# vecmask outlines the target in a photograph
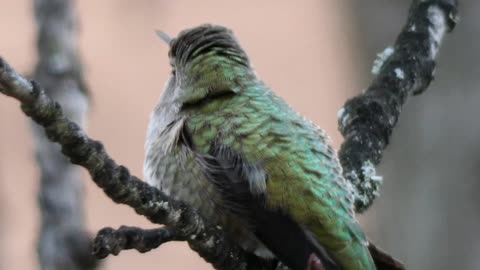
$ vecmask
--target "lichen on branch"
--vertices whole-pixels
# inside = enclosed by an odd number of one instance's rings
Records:
[[[435,61],[441,43],[445,34],[453,29],[458,20],[457,0],[415,0],[411,6],[406,24],[399,35],[393,47],[387,47],[375,62],[372,71],[376,76],[365,92],[347,101],[345,105],[339,110],[338,117],[339,130],[345,139],[339,151],[339,158],[343,168],[345,178],[352,183],[355,196],[355,206],[357,212],[363,212],[370,206],[378,195],[382,178],[375,173],[375,165],[379,165],[384,150],[388,144],[391,135],[400,115],[402,107],[410,94],[419,94],[427,89],[434,77]]]
[[[58,104],[50,99],[38,83],[28,81],[13,70],[4,60],[0,58],[0,92],[19,100],[23,111],[36,122],[44,127],[48,138],[62,146],[62,152],[75,164],[81,165],[88,170],[94,182],[115,202],[128,205],[154,223],[167,225],[171,234],[166,238],[152,236],[158,243],[147,243],[133,239],[131,234],[146,237],[147,231],[141,230],[119,231],[110,230],[100,234],[105,242],[118,240],[119,247],[101,252],[103,257],[110,253],[118,253],[123,248],[134,248],[144,250],[157,247],[166,240],[185,239],[193,249],[217,269],[273,269],[272,262],[264,260],[246,252],[228,238],[220,228],[203,219],[193,210],[181,202],[175,201],[157,189],[132,176],[126,168],[117,164],[109,157],[101,143],[90,139],[77,125],[66,118]],[[457,20],[457,0],[415,0],[412,5],[406,25],[398,37],[392,54],[379,64],[378,74],[366,92],[348,101],[339,115],[339,128],[345,139],[339,153],[339,157],[344,168],[344,175],[352,184],[356,198],[356,210],[362,211],[368,208],[378,194],[380,179],[376,174],[374,166],[378,164],[400,114],[401,108],[410,93],[420,93],[426,89],[433,78],[434,62],[445,32],[453,28]],[[402,269],[402,265],[370,244],[370,250],[379,269]],[[102,249],[102,239],[97,238],[99,244],[97,248]],[[319,265],[314,261],[313,265]]]
[[[269,263],[245,251],[227,237],[222,230],[204,220],[191,208],[180,202],[173,200],[159,190],[142,181],[129,173],[128,169],[118,164],[109,157],[102,144],[89,138],[76,123],[72,122],[65,117],[60,105],[49,98],[39,84],[34,81],[30,82],[16,72],[7,62],[0,58],[0,92],[19,100],[24,113],[45,128],[47,137],[53,142],[61,144],[63,154],[69,158],[71,162],[87,169],[93,180],[105,193],[109,197],[117,203],[129,205],[138,213],[148,218],[154,224],[164,224],[175,228],[176,238],[186,238],[191,248],[217,269],[267,269]]]

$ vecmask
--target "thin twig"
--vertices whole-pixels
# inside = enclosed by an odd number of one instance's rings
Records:
[[[93,251],[98,258],[106,258],[109,254],[118,255],[123,250],[135,249],[140,252],[143,253],[147,252],[160,246],[161,244],[172,241],[184,241],[187,240],[177,235],[174,228],[170,227],[165,227],[154,229],[149,229],[147,230],[135,227],[122,226],[116,230],[112,228],[104,228],[98,232],[93,245]]]

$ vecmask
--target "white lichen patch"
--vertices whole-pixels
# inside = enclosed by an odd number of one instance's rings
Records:
[[[441,8],[433,4],[427,11],[427,16],[431,24],[429,28],[430,40],[430,49],[431,57],[434,58],[438,52],[440,45],[440,43],[447,30],[446,14]]]
[[[173,223],[177,223],[180,219],[182,213],[181,212],[183,211],[179,210],[174,210],[172,209],[169,213],[169,218]]]
[[[337,118],[340,120],[341,119],[343,114],[344,114],[345,110],[345,108],[343,107],[339,109],[337,113]]]
[[[339,122],[341,126],[341,128],[345,127],[346,124],[350,117],[351,116],[347,113],[346,112],[345,108],[342,107],[337,113],[337,117]]]
[[[208,248],[213,248],[215,243],[213,237],[211,237],[205,242],[205,246]]]
[[[376,174],[376,170],[374,165],[373,164],[373,163],[368,160],[363,164],[362,168],[362,172],[364,177],[364,183],[361,183],[365,186],[370,186],[370,189],[373,185],[374,187],[378,186],[378,184],[382,182],[383,178],[383,177]]]
[[[372,199],[372,196],[375,197],[379,196],[379,187],[381,183],[383,178],[376,173],[375,167],[371,161],[367,161],[363,163],[361,168],[362,174],[361,178],[356,172],[352,170],[351,172],[345,173],[345,177],[349,179],[351,184],[352,184],[351,189],[350,196],[353,196],[354,201],[359,202],[363,205],[369,205]]]
[[[154,202],[150,201],[149,203],[148,201],[148,206],[149,208],[153,208],[154,207],[159,208],[163,210],[167,210],[168,211],[169,206],[169,202],[167,201],[158,202]]]
[[[357,178],[355,171],[353,171],[351,172],[346,174],[350,180],[354,180],[352,181],[345,181],[347,191],[349,200],[353,202],[358,195],[358,193],[356,188],[354,185],[355,180],[358,180],[358,176]],[[356,175],[352,175],[353,174],[354,174]]]
[[[395,68],[394,72],[395,72],[396,77],[401,80],[405,79],[405,75],[404,71],[400,68]]]
[[[349,172],[346,172],[345,175],[350,179],[349,183],[350,182],[355,185],[358,183],[358,177],[357,173],[353,170]]]
[[[415,32],[416,30],[416,26],[414,23],[409,29],[410,32]]]
[[[387,60],[394,52],[394,48],[393,48],[390,46],[380,53],[377,54],[377,58],[374,61],[371,72],[375,75],[378,75],[380,71],[384,64]]]

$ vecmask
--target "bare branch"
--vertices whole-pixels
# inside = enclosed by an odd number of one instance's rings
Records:
[[[145,183],[129,173],[128,169],[118,165],[107,154],[102,144],[87,137],[77,124],[68,120],[63,113],[60,105],[49,98],[38,84],[33,81],[31,83],[16,73],[4,60],[0,58],[0,92],[20,100],[23,111],[36,122],[44,127],[49,140],[60,143],[63,152],[70,160],[74,164],[80,165],[88,170],[94,182],[115,202],[128,205],[134,209],[137,213],[143,215],[156,224],[163,224],[175,228],[179,236],[186,238],[191,248],[218,269],[264,269],[268,263],[246,252],[226,237],[223,231],[215,226],[209,225],[192,209],[180,202],[173,200],[157,189]]]
[[[410,9],[407,22],[397,39],[393,48],[388,48],[382,55],[384,59],[377,61],[373,71],[379,72],[368,89],[363,93],[347,101],[343,108],[339,112],[339,129],[345,139],[339,151],[339,158],[343,168],[345,178],[353,184],[356,195],[355,204],[357,212],[361,212],[367,209],[379,194],[379,187],[381,183],[381,177],[377,176],[374,167],[380,163],[383,151],[387,146],[392,132],[398,120],[402,108],[409,94],[419,94],[426,90],[433,78],[436,57],[442,40],[446,32],[452,30],[458,20],[457,13],[457,0],[414,0]]]
[[[93,253],[99,258],[106,258],[109,254],[118,255],[123,250],[135,249],[140,252],[143,253],[147,252],[158,247],[162,244],[171,241],[185,241],[186,239],[178,236],[174,228],[169,227],[165,227],[154,229],[145,230],[140,228],[134,227],[121,226],[119,229],[115,230],[108,227],[99,231],[95,239],[93,246]]]
[[[80,168],[71,164],[61,153],[58,145],[51,143],[45,135],[42,127],[32,122],[32,130],[36,145],[36,153],[37,161],[41,170],[40,186],[38,197],[41,214],[41,226],[37,243],[38,255],[41,269],[61,270],[59,269],[82,270],[94,269],[98,262],[91,252],[91,237],[85,228],[83,205],[83,182],[81,178]],[[38,31],[37,42],[38,60],[33,77],[43,85],[47,86],[47,95],[61,104],[65,111],[67,117],[82,126],[88,109],[88,99],[83,81],[83,76],[79,59],[76,38],[77,27],[74,9],[74,4],[72,0],[34,0],[34,7]]]

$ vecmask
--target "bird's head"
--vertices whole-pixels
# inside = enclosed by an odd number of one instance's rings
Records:
[[[222,26],[205,24],[200,26],[182,31],[177,37],[172,39],[162,32],[157,32],[161,39],[167,42],[170,46],[169,55],[170,62],[172,69],[172,76],[168,87],[176,87],[183,93],[175,93],[183,103],[194,103],[204,98],[223,92],[228,89],[234,92],[239,79],[251,72],[250,62],[244,50],[241,48],[232,31]]]

